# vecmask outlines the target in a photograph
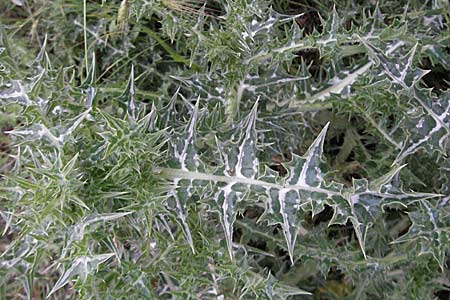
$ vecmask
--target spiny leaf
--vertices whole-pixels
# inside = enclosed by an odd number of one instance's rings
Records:
[[[433,97],[431,92],[418,88],[417,84],[428,71],[420,70],[414,67],[413,62],[418,45],[416,43],[404,57],[389,57],[373,45],[363,40],[373,59],[380,65],[384,72],[391,80],[394,85],[393,90],[400,98],[405,100],[415,107],[406,122],[407,129],[409,133],[409,137],[407,137],[399,154],[394,163],[399,163],[407,156],[415,152],[421,148],[425,148],[429,151],[439,150],[445,152],[450,134],[450,97],[448,92],[443,94],[440,98]]]
[[[198,117],[199,101],[198,101],[192,113],[191,118],[183,134],[178,136],[177,140],[172,144],[172,148],[176,165],[184,171],[191,171],[195,172],[200,171],[200,162],[195,145],[195,134]],[[175,189],[171,190],[169,199],[167,201],[169,208],[175,210],[178,219],[181,224],[183,232],[193,252],[195,252],[192,236],[186,219],[188,211],[188,203],[192,197],[194,188],[193,184],[193,180],[175,179],[174,182]],[[169,205],[170,201],[175,201],[174,205]]]
[[[132,120],[136,121],[138,112],[138,108],[135,102],[135,90],[134,83],[135,79],[134,70],[134,65],[132,65],[131,68],[130,75],[128,80],[127,85],[123,93],[120,98],[121,98],[123,102],[120,102],[124,110],[127,114]]]
[[[408,215],[412,223],[412,224],[407,233],[401,236],[392,243],[414,242],[420,249],[419,251],[419,255],[426,254],[431,254],[433,258],[437,261],[442,271],[444,271],[446,257],[450,249],[449,245],[450,235],[448,224],[448,215],[445,215],[445,211],[440,207],[433,207],[427,200],[420,201],[420,210],[409,212]]]
[[[66,244],[62,251],[61,258],[65,258],[65,255],[71,245],[75,241],[79,241],[83,239],[87,228],[99,222],[103,222],[115,220],[131,214],[133,212],[126,212],[124,213],[115,213],[95,214],[91,214],[82,218],[79,222],[72,227],[69,232]]]
[[[408,129],[409,135],[405,142],[403,147],[397,157],[395,163],[400,162],[406,157],[422,148],[423,148],[430,152],[435,150],[439,150],[443,152],[447,151],[450,134],[450,92],[444,93],[438,98],[433,97],[421,90],[416,90],[414,94],[416,100],[422,105],[417,110],[415,115],[405,122]]]
[[[236,159],[225,155],[225,168],[224,172],[225,176],[233,175],[238,178],[247,178],[254,179],[258,171],[258,160],[256,156],[256,132],[255,127],[257,108],[258,103],[256,102],[244,125],[243,136]],[[237,212],[234,206],[243,199],[245,195],[245,189],[237,182],[230,182],[219,190],[214,196],[218,208],[222,226],[224,230],[229,254],[233,259],[233,252],[232,248],[233,238],[233,224],[236,218]]]
[[[358,79],[362,77],[373,67],[374,63],[370,61],[353,70],[343,70],[339,72],[334,72],[332,69],[328,70],[327,75],[329,79],[321,90],[313,94],[307,93],[303,101],[298,101],[291,99],[289,103],[289,107],[301,109],[306,104],[313,104],[317,102],[322,102],[333,95],[341,95],[346,97],[351,95],[351,87]],[[386,52],[388,54],[395,52],[404,42],[398,42],[389,46]],[[359,39],[364,42],[363,38]]]
[[[94,85],[96,78],[96,61],[95,52],[93,52],[92,55],[91,63],[86,77],[82,83],[81,86],[83,88],[87,88]]]
[[[376,191],[381,192],[383,188],[390,184],[391,181],[393,180],[394,176],[398,176],[399,172],[407,165],[405,164],[397,166],[387,173],[380,177],[370,182],[370,187],[371,189]]]
[[[338,224],[345,225],[348,219],[352,224],[359,242],[360,247],[365,258],[368,258],[365,249],[365,244],[368,230],[375,222],[379,221],[385,207],[391,205],[399,205],[405,207],[411,202],[418,201],[439,196],[435,194],[419,193],[406,193],[397,187],[393,185],[393,177],[398,174],[401,168],[397,168],[392,171],[378,180],[373,184],[369,184],[366,179],[353,180],[353,187],[347,193],[343,193],[342,197],[337,197],[333,199],[334,214],[330,224]],[[369,186],[375,187],[375,191],[370,190]]]
[[[92,273],[95,268],[100,264],[106,262],[110,258],[114,256],[114,253],[110,253],[108,254],[103,254],[91,256],[82,256],[75,259],[70,267],[66,270],[64,272],[55,284],[52,289],[47,296],[47,299],[58,290],[68,284],[70,279],[75,276],[80,276],[83,281],[85,281],[88,275]]]
[[[400,205],[405,206],[412,202],[439,196],[435,194],[417,193],[405,193],[394,183],[394,179],[402,167],[399,167],[377,180],[371,186],[375,191],[369,189],[369,183],[365,179],[355,180],[352,189],[344,189],[342,184],[325,181],[321,168],[323,147],[326,131],[329,125],[326,125],[303,157],[293,155],[292,161],[284,165],[289,175],[285,178],[280,176],[266,167],[264,173],[258,176],[259,167],[256,157],[256,149],[254,125],[256,118],[256,108],[254,107],[243,127],[243,138],[237,152],[221,153],[224,161],[224,176],[201,173],[182,166],[181,170],[169,169],[159,169],[162,174],[178,182],[183,179],[189,183],[189,189],[194,190],[191,184],[197,180],[198,185],[208,181],[226,184],[215,189],[216,184],[201,191],[200,196],[210,195],[207,189],[212,188],[227,242],[230,257],[233,257],[232,246],[233,223],[236,217],[236,205],[250,192],[265,196],[267,200],[265,213],[259,220],[266,220],[270,224],[281,224],[291,262],[294,263],[294,249],[301,222],[305,219],[304,212],[311,211],[313,215],[322,212],[326,204],[334,208],[334,215],[329,224],[345,224],[348,220],[352,223],[358,239],[362,253],[366,258],[365,245],[367,232],[374,222],[379,221],[383,211],[383,207],[387,205]],[[180,151],[176,155],[179,159],[185,157],[187,147],[192,140],[188,135],[187,144],[183,143]],[[178,191],[186,193],[186,188],[178,183],[176,187]],[[186,196],[191,199],[193,193],[189,192]],[[189,128],[195,129],[190,122]],[[230,156],[235,153],[235,157]]]
[[[362,41],[377,64],[381,66],[384,70],[385,74],[389,76],[393,82],[397,84],[406,89],[411,88],[425,75],[430,71],[421,70],[414,68],[413,61],[416,51],[418,45],[416,43],[405,56],[395,59],[389,57],[382,51],[370,43],[362,39]]]
[[[70,121],[74,122],[65,128],[58,128],[56,133],[48,128],[46,125],[39,123],[33,125],[22,129],[16,129],[9,131],[10,134],[21,137],[25,141],[39,140],[44,138],[50,142],[54,147],[61,148],[68,140],[73,134],[83,121],[87,118],[91,111],[91,108],[89,108],[77,116]]]
[[[8,88],[4,90],[0,91],[0,99],[6,100],[8,104],[8,102],[15,102],[21,104],[30,105],[31,101],[28,96],[27,92],[24,87],[20,81],[15,80],[11,82],[11,86]]]
[[[306,295],[310,295],[312,294],[299,288],[276,282],[275,278],[270,274],[269,274],[266,285],[265,293],[270,300],[282,299],[285,300],[290,296]]]
[[[288,172],[288,177],[281,179],[281,188],[267,188],[266,193],[268,200],[268,206],[265,213],[270,224],[279,224],[283,227],[283,232],[287,245],[288,252],[293,265],[294,261],[294,248],[296,243],[297,233],[304,217],[303,212],[307,210],[311,210],[313,215],[323,211],[325,200],[339,194],[342,187],[337,184],[327,185],[324,181],[320,167],[324,141],[327,129],[330,124],[327,124],[316,139],[311,145],[303,158],[293,154],[292,161],[284,165]],[[262,178],[276,183],[276,178],[268,178],[272,174],[266,172]]]

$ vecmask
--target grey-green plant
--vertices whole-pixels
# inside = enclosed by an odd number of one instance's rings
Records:
[[[448,268],[449,242],[449,199],[450,70],[449,1],[349,1],[238,0],[216,1],[158,0],[86,1],[10,0],[0,4],[0,92],[1,115],[0,158],[0,299],[438,299],[450,289]]]

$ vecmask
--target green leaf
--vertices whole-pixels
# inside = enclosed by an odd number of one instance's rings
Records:
[[[450,97],[448,92],[443,94],[439,98],[432,96],[431,92],[419,88],[418,83],[428,71],[421,70],[414,67],[414,58],[418,44],[415,44],[407,54],[403,57],[389,57],[373,45],[363,40],[363,41],[372,57],[382,69],[384,74],[388,76],[393,84],[393,88],[392,92],[397,94],[401,99],[408,102],[413,107],[405,123],[409,134],[405,141],[401,150],[394,163],[400,163],[404,158],[422,148],[424,148],[431,152],[435,150],[446,151],[448,140],[450,133]]]
[[[52,289],[49,293],[46,298],[48,298],[57,291],[66,285],[73,277],[77,276],[81,277],[82,281],[85,281],[88,275],[93,273],[93,269],[94,270],[101,264],[105,262],[109,259],[114,256],[114,253],[104,254],[89,256],[81,256],[75,259],[69,268],[66,270],[64,272],[55,284]]]
[[[135,101],[135,90],[134,83],[135,79],[134,70],[134,65],[132,65],[130,75],[128,80],[127,85],[124,91],[120,97],[122,100],[122,102],[119,102],[122,106],[124,110],[131,119],[131,120],[136,121],[139,110]]]
[[[399,243],[412,242],[419,250],[419,255],[423,255],[428,254],[432,255],[433,259],[438,262],[440,268],[443,272],[445,269],[445,263],[447,255],[450,250],[450,234],[448,225],[448,216],[442,207],[433,207],[428,201],[424,200],[420,202],[420,209],[415,211],[409,212],[408,215],[412,223],[407,233],[401,236],[391,243]]]
[[[236,205],[244,199],[251,192],[262,195],[267,199],[265,214],[259,219],[268,221],[269,225],[280,224],[282,228],[288,251],[292,264],[294,264],[294,253],[298,232],[305,218],[304,212],[311,211],[313,216],[324,210],[325,204],[333,207],[334,213],[333,217],[329,224],[345,224],[350,220],[355,231],[362,253],[366,258],[365,244],[368,231],[374,222],[379,221],[383,213],[384,205],[397,205],[406,206],[412,202],[439,196],[435,194],[419,193],[405,193],[393,183],[401,167],[396,168],[370,185],[376,190],[369,190],[369,182],[364,179],[353,181],[353,188],[346,189],[339,183],[326,181],[321,169],[323,146],[328,125],[325,126],[304,156],[293,155],[292,161],[284,165],[288,172],[288,177],[281,177],[266,167],[264,174],[258,175],[259,168],[256,156],[256,136],[254,126],[256,119],[256,104],[248,117],[244,127],[242,140],[235,157],[222,151],[225,169],[224,176],[201,173],[197,170],[198,161],[192,158],[197,157],[194,148],[193,135],[188,135],[184,143],[179,143],[180,149],[175,155],[179,160],[180,170],[172,169],[158,169],[162,174],[175,180],[176,193],[183,193],[183,197],[191,199],[194,189],[192,182],[205,186],[206,190],[212,188],[224,230],[230,256],[233,257],[232,243],[233,229],[233,224],[236,218]],[[226,184],[214,191],[217,184],[210,186],[206,184],[207,180],[216,183],[222,182]],[[196,128],[190,120],[188,132],[192,132]],[[183,180],[189,183],[186,187],[178,183]],[[204,189],[199,196],[211,194]],[[190,167],[186,167],[186,158],[191,162]]]
[[[222,226],[225,234],[229,255],[233,259],[233,225],[236,219],[237,212],[235,208],[238,202],[242,201],[246,194],[247,187],[243,186],[239,183],[239,178],[245,178],[254,179],[258,171],[258,160],[256,156],[256,133],[255,126],[258,103],[256,101],[246,121],[243,125],[243,133],[236,157],[227,154],[223,154],[225,161],[224,165],[225,169],[223,173],[226,176],[232,176],[238,179],[236,182],[231,182],[221,188],[215,193],[214,197],[220,217]]]
[[[177,167],[184,171],[191,171],[196,172],[201,170],[201,163],[195,147],[195,135],[198,118],[199,102],[197,102],[185,131],[183,134],[179,135],[172,145],[172,152],[175,160],[174,161]],[[183,232],[193,252],[195,252],[192,235],[187,222],[187,218],[189,203],[192,199],[194,191],[193,180],[179,179],[175,179],[173,183],[174,187],[171,191],[167,201],[168,208],[175,211],[177,219],[178,219],[182,227]],[[174,204],[169,204],[174,201]]]

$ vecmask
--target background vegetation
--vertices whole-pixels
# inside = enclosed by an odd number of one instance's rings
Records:
[[[449,203],[450,67],[449,2],[444,0],[422,1],[166,0],[4,0],[0,2],[0,268],[0,299],[448,299],[450,284],[448,267],[450,212]]]

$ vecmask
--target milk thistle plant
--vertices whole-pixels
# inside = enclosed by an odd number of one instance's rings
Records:
[[[149,0],[98,1],[58,0],[7,0],[0,3],[0,229],[0,299],[448,299],[450,284],[448,261],[450,246],[450,148],[450,68],[449,1],[309,1],[229,0],[225,1]]]

